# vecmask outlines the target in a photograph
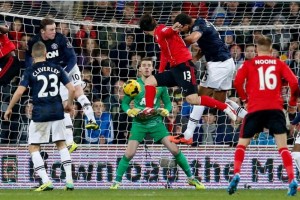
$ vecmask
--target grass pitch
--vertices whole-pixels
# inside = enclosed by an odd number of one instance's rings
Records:
[[[295,199],[298,197],[288,197],[286,194],[288,190],[240,190],[236,193],[232,195],[228,195],[227,190],[193,190],[177,189],[133,190],[87,190],[83,190],[65,191],[57,189],[56,190],[43,192],[35,192],[27,190],[0,190],[0,199],[7,200],[143,200],[147,199],[160,200],[194,200],[198,199],[207,200],[262,200],[271,199],[276,200]]]

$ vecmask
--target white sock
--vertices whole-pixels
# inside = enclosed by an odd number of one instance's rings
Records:
[[[38,151],[31,153],[32,161],[33,162],[35,171],[37,172],[40,177],[41,179],[42,177],[42,182],[45,183],[49,182],[49,178],[47,174],[44,166],[44,162],[41,156],[39,151]]]
[[[237,104],[237,103],[229,99],[226,99],[225,103],[228,103],[236,112],[238,117],[244,118],[248,112]]]
[[[70,114],[68,113],[64,113],[64,119],[63,121],[66,127],[65,137],[66,141],[67,146],[68,145],[71,145],[73,142],[73,132],[72,130],[73,126]]]
[[[194,132],[197,125],[198,124],[201,117],[205,108],[204,106],[198,106],[194,105],[193,108],[192,113],[190,115],[186,131],[184,133],[184,138],[187,140],[193,137]]]
[[[66,182],[73,182],[72,174],[71,163],[71,159],[70,154],[67,148],[64,148],[59,151],[61,159],[61,162],[64,167],[66,175]]]
[[[299,172],[300,172],[300,152],[292,152],[291,154],[294,160],[296,166]]]
[[[94,123],[96,121],[94,116],[94,112],[92,108],[91,104],[87,97],[84,95],[82,95],[78,97],[77,100],[81,105],[86,116],[87,116],[89,122],[91,119]]]

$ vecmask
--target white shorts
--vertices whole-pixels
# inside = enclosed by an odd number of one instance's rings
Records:
[[[28,144],[38,144],[49,143],[50,135],[50,131],[52,134],[52,142],[60,141],[64,141],[65,139],[65,133],[66,129],[63,120],[60,120],[48,122],[34,122],[31,120],[29,127],[29,131]]]
[[[234,76],[235,67],[234,60],[231,58],[227,60],[222,62],[208,62],[207,65],[207,69],[206,73],[202,79],[199,85],[207,88],[212,88],[218,90],[228,90],[232,88],[233,74]]]
[[[69,73],[68,76],[72,83],[73,83],[74,87],[78,85],[81,85],[82,82],[81,77],[81,73],[79,69],[77,63]],[[61,83],[60,84],[60,93],[62,100],[62,101],[66,101],[68,98],[68,91],[66,87]]]
[[[296,144],[300,144],[300,132],[298,132],[296,139],[294,143]]]

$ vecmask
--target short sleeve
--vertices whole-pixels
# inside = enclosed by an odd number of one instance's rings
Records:
[[[60,81],[61,82],[65,85],[69,83],[70,81],[70,80],[67,74],[61,67],[57,66],[57,69],[58,67],[61,74]]]
[[[29,85],[30,79],[30,70],[29,69],[31,68],[27,68],[24,72],[21,78],[20,85],[26,87],[30,86]]]
[[[203,33],[205,31],[206,27],[206,25],[205,25],[202,23],[201,23],[197,20],[192,28],[192,32],[198,32]]]

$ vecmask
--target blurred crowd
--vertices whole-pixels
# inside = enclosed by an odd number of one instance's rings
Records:
[[[159,1],[155,2],[121,1],[61,1],[13,1],[1,1],[0,6],[0,12],[8,13],[8,15],[0,15],[0,21],[4,21],[10,25],[9,37],[15,44],[17,48],[16,53],[22,64],[22,69],[25,69],[25,55],[28,40],[35,34],[39,32],[39,19],[21,16],[51,17],[55,19],[68,19],[68,23],[58,22],[56,31],[61,33],[67,37],[73,45],[77,56],[77,63],[81,70],[85,95],[93,102],[94,113],[100,126],[98,133],[92,133],[84,128],[86,121],[79,103],[75,102],[75,109],[72,115],[74,122],[74,141],[79,144],[126,144],[132,121],[120,107],[124,95],[122,87],[126,80],[139,78],[138,66],[143,57],[152,57],[157,69],[159,64],[160,52],[159,48],[152,37],[145,35],[137,28],[122,25],[136,25],[142,14],[151,13],[159,23],[171,25],[177,14],[185,12],[193,17],[202,17],[212,22],[216,28],[221,27],[228,27],[227,31],[219,31],[221,37],[229,48],[236,65],[236,70],[247,60],[252,59],[255,55],[255,44],[258,37],[263,34],[271,38],[273,42],[273,48],[272,55],[285,61],[299,78],[300,72],[299,28],[280,25],[287,25],[300,24],[299,13],[300,3],[296,2],[199,2]],[[194,145],[235,145],[238,139],[241,121],[233,122],[220,112],[211,109],[206,110],[194,134]],[[32,101],[25,97],[14,110],[14,114],[10,122],[0,120],[1,129],[0,144],[27,144],[27,132],[32,110]],[[171,134],[179,134],[185,130],[192,107],[184,99],[179,88],[169,88],[169,92],[172,99],[173,108],[170,116],[165,118],[165,123]],[[0,110],[2,116],[5,111],[11,97],[19,83],[19,77],[15,77],[10,84],[0,88]],[[268,135],[268,130],[264,130],[252,143],[260,145],[274,144],[274,139]],[[199,82],[205,71],[205,58],[198,60],[193,60],[197,67]],[[300,105],[297,110],[287,112],[287,127],[300,109]],[[257,25],[257,29],[252,30],[245,28],[231,30],[230,26],[248,26]],[[237,97],[234,88],[228,94],[231,99],[243,106]],[[200,48],[195,43],[189,47],[192,54],[196,55]],[[289,93],[287,87],[283,87],[282,92],[283,97],[286,103]],[[99,136],[95,142],[91,135]],[[106,26],[100,23],[109,23],[114,26]],[[264,25],[272,25],[271,28],[264,28]],[[82,25],[75,22],[84,21]],[[154,143],[150,139],[147,143]]]

